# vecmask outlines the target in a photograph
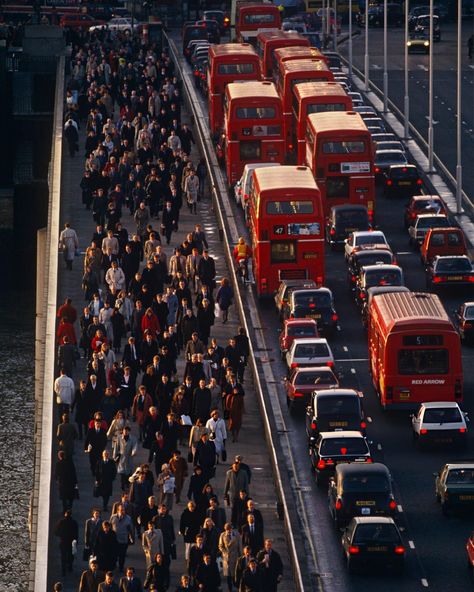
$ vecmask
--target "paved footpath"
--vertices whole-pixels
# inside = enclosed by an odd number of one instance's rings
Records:
[[[284,579],[279,587],[279,592],[288,592],[295,589],[293,582],[283,523],[276,516],[276,494],[261,420],[249,370],[247,370],[244,383],[246,411],[238,443],[227,442],[228,459],[225,464],[219,464],[212,483],[219,496],[220,505],[224,508],[223,493],[226,473],[235,455],[240,454],[251,467],[252,477],[250,492],[264,518],[265,536],[273,539],[275,549],[281,554],[285,569]],[[73,516],[79,525],[79,546],[72,573],[61,579],[58,541],[52,534],[50,539],[49,574],[50,587],[53,582],[62,581],[66,592],[77,591],[80,575],[87,566],[82,560],[84,523],[99,500],[92,496],[93,483],[87,456],[83,451],[83,442],[77,442],[74,459],[78,473],[80,499],[74,502]],[[68,220],[78,234],[81,253],[90,243],[94,227],[91,213],[82,206],[79,184],[83,170],[83,156],[84,134],[82,129],[80,152],[72,159],[64,149],[62,179],[61,226]],[[186,233],[192,231],[195,223],[201,222],[206,233],[211,254],[216,260],[218,279],[229,274],[224,257],[224,253],[209,197],[198,203],[198,215],[191,215],[186,206],[182,208],[178,233],[172,235],[172,245],[164,248],[169,258],[172,254],[172,247],[181,244]],[[85,304],[81,287],[83,260],[82,255],[74,261],[72,272],[66,270],[61,256],[59,260],[59,276],[58,303],[62,303],[66,297],[71,297],[79,317]],[[184,545],[177,533],[180,515],[185,507],[186,499],[178,505],[174,504],[172,512],[177,538],[177,560],[171,563],[171,591],[176,588],[180,574],[185,573]],[[218,339],[219,344],[225,347],[229,338],[236,334],[239,323],[235,309],[231,306],[228,323],[224,326],[218,318],[210,335]],[[135,566],[138,575],[143,579],[145,575],[145,561],[139,540],[129,548],[126,564]],[[53,483],[50,523],[52,529],[61,515],[61,507],[56,488]],[[124,209],[123,224],[130,234],[135,233],[135,225],[128,211]],[[74,377],[76,387],[80,379],[85,377],[85,361],[80,359]],[[120,498],[120,479],[117,477],[109,507]],[[136,465],[147,461],[148,451],[141,448],[135,459]],[[178,377],[182,378],[184,364],[181,358],[178,368]],[[191,159],[197,164],[198,156],[194,147]],[[183,457],[187,458],[187,448],[182,449]],[[137,428],[133,425],[133,434],[137,435]],[[159,220],[153,224],[159,230]],[[187,490],[188,480],[186,480],[184,494]],[[80,335],[78,325],[75,334]],[[223,580],[223,589],[228,589]],[[117,571],[117,582],[121,574]],[[182,122],[187,122],[184,114]],[[110,518],[103,514],[104,519]]]

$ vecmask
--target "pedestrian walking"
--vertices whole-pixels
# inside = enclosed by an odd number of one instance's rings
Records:
[[[228,310],[232,303],[234,295],[234,293],[227,278],[222,278],[221,280],[219,289],[216,295],[216,303],[218,307],[219,312],[222,313],[222,320],[225,325],[228,319]]]
[[[186,178],[184,185],[184,192],[186,196],[188,207],[191,213],[197,214],[197,204],[199,192],[199,179],[195,173],[195,172],[192,168],[189,174]]]
[[[63,511],[71,509],[73,505],[73,502],[76,497],[78,491],[77,486],[77,475],[75,466],[71,456],[67,457],[65,451],[61,450],[58,453],[58,460],[56,463],[54,474],[58,487],[59,497],[62,503]]]
[[[137,439],[131,435],[131,429],[129,425],[125,425],[122,430],[122,434],[118,437],[113,449],[112,455],[117,467],[117,472],[120,476],[121,480],[121,485],[122,491],[128,490],[129,484],[129,477],[133,474],[132,459],[137,453],[138,447]]]
[[[108,502],[113,492],[113,486],[117,473],[116,463],[110,458],[109,450],[104,450],[102,453],[102,458],[98,461],[95,472],[95,481],[93,491],[94,497],[102,497],[103,503],[103,509],[105,512],[108,508]]]
[[[94,419],[93,427],[89,427],[84,444],[84,449],[89,457],[90,468],[93,476],[95,476],[96,467],[98,462],[102,456],[102,452],[106,448],[107,442],[107,432],[102,424],[102,420],[98,418]]]
[[[60,370],[60,376],[54,381],[54,391],[56,395],[56,402],[58,406],[58,414],[60,419],[64,413],[69,414],[74,402],[75,394],[75,386],[73,380],[66,373],[66,369],[62,368]]]
[[[225,402],[225,408],[228,415],[228,429],[232,436],[232,441],[237,443],[242,423],[242,418],[244,410],[244,398],[243,391],[236,385],[226,397]]]
[[[92,511],[92,516],[85,521],[84,530],[84,547],[83,558],[94,556],[94,551],[96,547],[97,538],[99,534],[102,529],[102,520],[100,511],[95,508]]]
[[[72,571],[74,556],[77,550],[78,530],[78,524],[72,517],[72,511],[68,508],[64,513],[63,517],[58,522],[55,527],[54,533],[59,539],[59,545],[61,564],[61,571],[63,576]]]
[[[134,530],[132,520],[129,515],[125,514],[125,509],[122,504],[119,504],[117,508],[117,513],[112,515],[110,519],[110,525],[116,536],[117,544],[117,556],[120,570],[123,571],[127,552],[129,545],[134,543]]]
[[[63,253],[63,257],[65,261],[68,270],[72,270],[72,263],[74,259],[76,252],[79,247],[79,243],[77,235],[75,231],[70,227],[70,223],[66,222],[64,226],[64,230],[60,233],[59,242],[59,248]]]
[[[170,576],[169,563],[166,558],[162,553],[156,553],[153,562],[148,566],[144,584],[144,588],[148,590],[154,584],[156,592],[166,592],[170,585]]]
[[[151,566],[157,554],[164,554],[164,549],[163,536],[160,529],[156,528],[153,521],[148,521],[147,530],[144,531],[142,535],[142,547],[145,557],[147,570]]]
[[[117,563],[118,549],[117,537],[109,521],[103,521],[97,536],[93,550],[93,552],[97,559],[99,565],[99,569],[106,571],[115,569]],[[107,588],[104,589],[108,592]]]
[[[283,564],[280,555],[273,548],[273,543],[271,539],[267,538],[264,542],[264,548],[258,553],[256,558],[263,577],[263,592],[277,592],[277,587],[283,577]]]
[[[226,579],[228,590],[228,592],[232,592],[234,585],[238,585],[235,581],[235,573],[237,562],[241,554],[241,542],[239,533],[233,527],[231,523],[226,523],[224,526],[224,531],[220,534],[218,548],[223,560],[223,569],[222,576]]]
[[[157,478],[157,484],[159,488],[159,504],[165,504],[170,511],[172,511],[174,495],[175,493],[175,479],[174,475],[171,470],[169,464],[166,463],[161,466],[161,472]]]
[[[89,563],[88,569],[84,570],[81,575],[78,592],[97,592],[99,587],[100,583],[104,581],[105,577],[105,573],[99,569],[98,563],[96,559],[92,559]]]

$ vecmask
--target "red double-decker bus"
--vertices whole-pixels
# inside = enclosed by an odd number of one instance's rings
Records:
[[[276,81],[277,90],[282,98],[284,122],[285,145],[289,156],[295,156],[295,150],[296,146],[292,145],[293,131],[292,102],[293,102],[293,89],[295,85],[303,82],[316,81],[330,81],[334,80],[334,75],[323,60],[310,58],[312,59],[306,59],[285,61],[280,63],[279,75]]]
[[[284,163],[284,157],[283,114],[281,100],[273,83],[268,81],[249,81],[241,83],[237,82],[228,84],[225,93],[224,116],[224,133],[222,150],[226,163],[226,169],[229,186],[233,185],[240,177],[246,163],[271,162]]]
[[[258,297],[272,295],[283,279],[313,279],[321,286],[324,281],[324,223],[320,192],[309,168],[304,166],[284,166],[254,169],[249,196],[249,222],[252,241],[253,272]]]
[[[296,84],[293,89],[293,102],[292,106],[293,124],[292,128],[293,132],[292,142],[293,146],[297,146],[297,160],[298,164],[303,164],[305,159],[305,147],[307,118],[309,114],[331,111],[352,111],[352,100],[347,94],[343,87],[337,82],[329,81],[331,82],[307,82]]]
[[[222,128],[224,116],[223,111],[223,102],[226,84],[239,80],[261,80],[260,60],[253,47],[249,44],[226,43],[228,44],[211,45],[209,51],[209,57],[207,73],[208,99],[208,113],[210,130],[211,134],[215,134]]]
[[[285,47],[309,47],[309,41],[298,33],[294,32],[287,32],[279,30],[280,31],[272,31],[260,32],[257,37],[256,48],[257,53],[260,59],[262,74],[264,78],[269,79],[272,77],[273,64],[272,60],[275,49]]]
[[[373,383],[383,408],[411,408],[418,407],[420,403],[430,401],[450,401],[463,402],[463,376],[460,338],[437,295],[427,293],[397,292],[377,295],[371,300],[368,322],[368,335],[369,365]]]
[[[328,64],[327,58],[317,48],[304,46],[292,46],[288,47],[282,47],[274,50],[272,58],[272,74],[274,82],[278,79],[280,68],[280,64],[287,61],[306,59],[318,59],[324,61],[324,63]]]
[[[270,3],[262,3],[260,4],[245,4],[237,6],[236,21],[236,38],[237,42],[248,42],[255,45],[257,36],[260,31],[271,30],[275,31],[281,28],[281,18],[278,6]]]
[[[335,205],[353,203],[367,206],[369,217],[373,221],[375,204],[374,152],[371,136],[361,116],[354,112],[327,112],[310,114],[307,119],[305,163],[312,170],[321,192],[325,214],[328,215],[331,207]]]

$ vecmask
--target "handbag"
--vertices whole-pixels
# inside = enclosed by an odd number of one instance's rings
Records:
[[[227,460],[227,452],[225,448],[223,448],[221,452],[221,456],[222,462],[226,462]]]
[[[177,558],[177,552],[176,545],[175,543],[171,543],[170,548],[170,553],[171,559],[176,560]]]
[[[188,452],[187,461],[190,463],[194,462],[193,461],[193,454],[191,450]]]

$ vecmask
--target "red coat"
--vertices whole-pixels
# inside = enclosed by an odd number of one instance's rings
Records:
[[[57,329],[57,340],[58,344],[63,344],[65,336],[69,337],[69,342],[75,345],[77,344],[76,336],[74,328],[72,324],[67,322],[61,322]]]
[[[69,322],[73,324],[77,319],[77,311],[72,305],[64,303],[58,310],[57,314],[57,318],[61,319],[64,317]]]
[[[143,426],[146,418],[149,414],[149,408],[153,405],[153,401],[150,395],[146,393],[144,398],[142,411],[139,408],[139,404],[140,394],[135,395],[133,402],[132,409],[132,414],[136,421],[139,426]]]
[[[145,313],[142,318],[141,327],[144,339],[145,337],[145,332],[147,328],[154,338],[160,333],[160,329],[159,322],[157,316],[153,313],[149,316]]]

